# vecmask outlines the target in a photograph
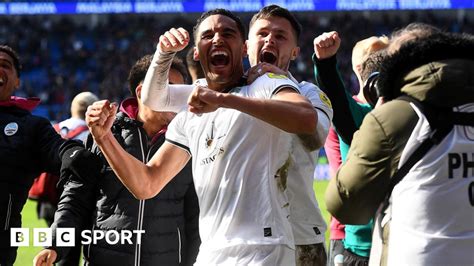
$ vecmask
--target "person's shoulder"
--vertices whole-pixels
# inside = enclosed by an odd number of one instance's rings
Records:
[[[287,87],[291,87],[298,91],[298,85],[293,82],[290,78],[286,76],[281,74],[270,73],[266,73],[256,79],[250,86],[252,88],[261,88],[274,89],[279,88],[283,86]]]
[[[374,119],[378,127],[382,128],[385,132],[387,136],[392,136],[397,139],[397,136],[404,135],[412,130],[419,118],[415,111],[408,102],[400,100],[392,100],[374,109],[370,114]]]

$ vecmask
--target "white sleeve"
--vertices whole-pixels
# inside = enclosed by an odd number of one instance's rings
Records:
[[[331,103],[325,93],[321,90],[315,85],[311,83],[305,82],[301,82],[299,85],[300,93],[304,96],[311,102],[318,114],[318,121],[317,128],[318,134],[321,139],[325,139],[327,137],[333,116],[333,111]]]
[[[155,111],[179,112],[185,109],[187,104],[187,100],[193,89],[193,85],[169,85],[168,79],[169,71],[175,53],[163,53],[157,48],[149,68],[148,69],[142,86],[141,99],[142,103],[148,106]]]
[[[251,97],[269,99],[275,95],[281,90],[285,88],[289,88],[294,90],[295,92],[299,93],[298,86],[292,81],[284,75],[280,75],[272,73],[266,73],[258,78],[250,85],[249,90],[249,94]]]
[[[168,126],[167,131],[165,137],[167,142],[168,142],[186,151],[191,155],[189,146],[189,142],[188,138],[186,134],[186,129],[185,125],[186,123],[186,119],[189,114],[188,112],[181,112],[174,118]]]

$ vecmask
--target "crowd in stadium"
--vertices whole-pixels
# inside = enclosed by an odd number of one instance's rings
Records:
[[[23,80],[18,96],[38,96],[43,100],[38,112],[56,122],[68,116],[68,107],[73,96],[82,91],[91,91],[100,97],[117,101],[127,95],[127,87],[123,77],[127,75],[129,69],[137,58],[153,52],[159,37],[167,28],[181,26],[190,31],[198,14],[189,14],[183,15],[101,15],[100,19],[93,16],[76,17],[72,16],[53,17],[49,16],[34,16],[0,17],[0,42],[11,44],[21,54],[24,67]],[[347,12],[326,14],[310,13],[295,13],[303,26],[303,32],[301,36],[302,50],[301,55],[291,68],[296,78],[303,80],[313,80],[312,74],[307,70],[311,68],[312,40],[323,32],[337,30],[344,40],[339,55],[339,65],[349,89],[355,94],[358,90],[358,83],[352,73],[350,60],[352,47],[358,40],[373,35],[389,35],[391,31],[398,29],[414,21],[425,22],[453,32],[474,32],[472,19],[466,16],[460,20],[453,14],[444,17],[436,16],[431,12],[423,11],[401,14],[393,13],[377,13]],[[251,14],[242,13],[244,23],[250,20]]]
[[[0,191],[0,266],[12,266],[17,258],[17,247],[26,242],[22,228],[22,210],[28,198],[38,200],[38,217],[46,219],[51,231],[38,236],[44,248],[33,259],[34,266],[77,265],[81,254],[85,265],[338,265],[472,265],[474,240],[474,153],[474,53],[473,24],[463,12],[438,14],[428,12],[335,14],[295,13],[272,3],[253,14],[241,14],[243,19],[230,11],[218,8],[194,17],[131,15],[2,18],[0,53],[0,148],[2,173]],[[331,169],[331,178],[325,192],[324,205],[316,201],[313,184],[318,155],[325,148]],[[330,225],[324,220],[320,205],[325,207],[331,215]],[[76,240],[65,237],[76,230]],[[330,230],[329,246],[324,235]]]

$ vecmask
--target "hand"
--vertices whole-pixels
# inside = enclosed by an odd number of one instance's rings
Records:
[[[45,249],[43,250],[37,254],[33,260],[33,266],[52,266],[55,261],[57,257],[57,254],[55,250],[47,249]]]
[[[193,113],[198,114],[213,112],[219,108],[222,101],[222,93],[214,91],[206,87],[197,85],[191,94],[188,99],[188,106],[189,104],[188,110]]]
[[[116,103],[111,103],[107,100],[101,100],[103,101],[98,101],[89,106],[86,113],[86,122],[92,135],[97,142],[99,142],[109,133],[115,119],[115,115],[118,107]]]
[[[341,40],[338,35],[339,34],[335,31],[330,31],[332,32],[326,32],[320,35],[314,39],[314,51],[317,58],[321,60],[324,59],[334,56],[337,52],[340,46]]]
[[[251,67],[248,71],[247,84],[250,84],[254,82],[257,78],[266,73],[270,73],[279,74],[287,76],[288,74],[287,72],[274,65],[267,63],[263,62]]]
[[[162,35],[160,37],[158,46],[161,52],[178,52],[184,49],[188,44],[190,40],[190,37],[188,32],[184,29],[180,27],[179,29],[172,28],[168,31],[167,31]]]

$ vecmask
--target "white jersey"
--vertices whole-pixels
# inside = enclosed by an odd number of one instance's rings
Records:
[[[73,117],[70,118],[63,121],[58,124],[59,128],[59,132],[63,137],[66,136],[71,131],[79,127],[82,127],[87,126],[85,121],[81,119]],[[88,137],[89,132],[88,130],[84,130],[73,138],[73,139],[83,141]]]
[[[292,143],[291,160],[288,170],[287,189],[287,193],[290,205],[290,221],[292,228],[296,245],[305,245],[325,242],[325,233],[327,226],[322,215],[313,189],[314,173],[319,154],[319,149],[312,151],[308,150],[297,135],[292,134]],[[301,94],[310,100],[318,114],[318,118],[317,131],[319,139],[325,141],[330,127],[333,113],[330,102],[325,94],[317,87],[313,83],[301,82],[298,86]]]
[[[456,126],[441,143],[431,148],[427,154],[413,167],[400,183],[396,185],[392,193],[391,204],[391,218],[388,248],[388,265],[474,265],[474,152],[474,127]],[[404,163],[411,154],[431,132],[425,116],[411,103],[420,118],[402,154],[399,167]],[[474,112],[474,104],[454,108],[454,111],[467,112]]]
[[[256,118],[233,109],[220,108],[214,112],[198,115],[182,111],[170,124],[166,135],[167,141],[188,150],[192,156],[192,163],[194,182],[200,206],[200,235],[202,242],[200,254],[239,245],[285,245],[294,249],[294,243],[288,217],[287,202],[283,194],[277,188],[275,177],[278,170],[288,160],[290,151],[290,134]],[[250,85],[234,88],[229,93],[245,97],[269,99],[283,87],[295,88],[295,84],[285,77],[269,73],[262,76]]]

